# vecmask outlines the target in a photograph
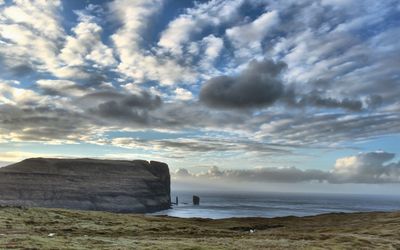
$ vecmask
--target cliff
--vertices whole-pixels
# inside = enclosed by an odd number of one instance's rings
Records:
[[[66,208],[86,210],[98,210],[114,212],[151,212],[170,208],[170,176],[167,164],[153,161],[149,162],[141,160],[129,161],[100,160],[90,159],[56,159],[34,158],[0,168],[0,205],[58,208]]]

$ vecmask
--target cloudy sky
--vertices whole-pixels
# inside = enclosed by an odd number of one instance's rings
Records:
[[[175,179],[184,182],[207,180],[212,183],[222,181],[286,184],[290,186],[299,183],[322,183],[336,187],[341,185],[390,186],[400,184],[400,3],[396,0],[313,0],[294,1],[262,0],[222,0],[200,1],[178,0],[63,0],[0,0],[0,161],[2,165],[29,157],[87,157],[160,160],[169,163]]]

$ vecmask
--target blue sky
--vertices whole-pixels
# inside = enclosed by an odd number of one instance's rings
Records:
[[[399,99],[400,55],[400,5],[398,1],[364,1],[322,0],[308,1],[241,0],[183,1],[162,0],[66,1],[24,0],[0,1],[0,162],[4,164],[30,157],[83,157],[161,160],[169,164],[175,180],[194,180],[209,183],[220,180],[262,183],[308,183],[378,185],[400,183],[400,103]]]

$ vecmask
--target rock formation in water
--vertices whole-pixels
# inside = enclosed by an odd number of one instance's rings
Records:
[[[193,195],[193,205],[199,205],[200,203],[200,197],[199,196]]]
[[[99,210],[115,212],[152,212],[170,208],[170,176],[167,164],[153,161],[149,162],[141,160],[129,161],[100,160],[90,159],[56,159],[34,158],[0,168],[0,205],[64,208],[87,210]]]

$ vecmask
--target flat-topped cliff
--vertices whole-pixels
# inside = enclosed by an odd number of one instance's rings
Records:
[[[116,212],[151,212],[170,208],[170,176],[167,164],[160,162],[139,160],[127,161],[84,159],[58,159],[32,158],[4,167],[0,169],[0,205],[59,208],[66,208],[86,210],[98,210]]]

